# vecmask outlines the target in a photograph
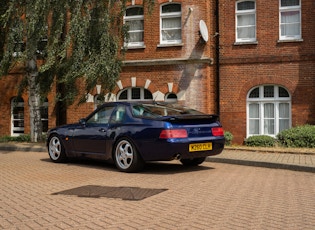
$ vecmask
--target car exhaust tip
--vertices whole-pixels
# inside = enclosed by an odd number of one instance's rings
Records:
[[[177,153],[179,154],[175,154],[174,156],[174,160],[180,160],[181,158],[181,154]]]

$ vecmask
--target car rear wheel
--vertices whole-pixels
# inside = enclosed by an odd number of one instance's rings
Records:
[[[144,165],[144,161],[143,160],[136,149],[132,143],[132,142],[127,139],[123,138],[118,141],[115,147],[114,151],[114,159],[116,166],[120,171],[127,172],[134,172],[138,171],[142,169]]]
[[[63,145],[59,137],[55,135],[54,134],[51,138],[50,136],[48,147],[48,151],[50,159],[54,162],[59,163],[65,162],[67,159]]]
[[[183,165],[186,166],[196,166],[203,163],[204,162],[206,158],[204,157],[199,157],[201,158],[186,159],[182,159],[180,160]]]

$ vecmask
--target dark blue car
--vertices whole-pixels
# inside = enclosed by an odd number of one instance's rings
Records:
[[[54,162],[65,162],[68,158],[81,157],[88,157],[99,158],[105,160],[112,160],[120,171],[129,172],[135,172],[141,170],[147,161],[168,161],[176,159],[180,160],[183,165],[198,165],[202,163],[207,156],[216,155],[222,152],[225,141],[223,129],[218,120],[218,116],[205,114],[192,109],[172,104],[162,104],[154,103],[150,104],[127,102],[113,102],[111,103],[105,103],[88,116],[77,123],[54,128],[48,131],[47,145],[50,158]]]

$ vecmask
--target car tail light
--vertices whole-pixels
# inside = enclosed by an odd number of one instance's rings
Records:
[[[165,130],[162,130],[160,134],[160,138],[162,139],[177,138],[187,138],[188,136],[187,131],[184,129],[169,129]]]
[[[222,127],[214,127],[213,129],[212,127],[212,132],[213,136],[224,136],[224,131]]]

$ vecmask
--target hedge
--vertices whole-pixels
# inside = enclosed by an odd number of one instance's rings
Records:
[[[313,125],[305,125],[303,126],[298,126],[290,129],[284,130],[277,135],[278,142],[283,146],[288,147],[296,147],[311,148],[315,148],[315,126]]]
[[[272,147],[276,145],[276,139],[272,137],[265,135],[261,135],[257,136],[252,136],[245,139],[245,145],[247,146],[251,146],[268,147]]]

